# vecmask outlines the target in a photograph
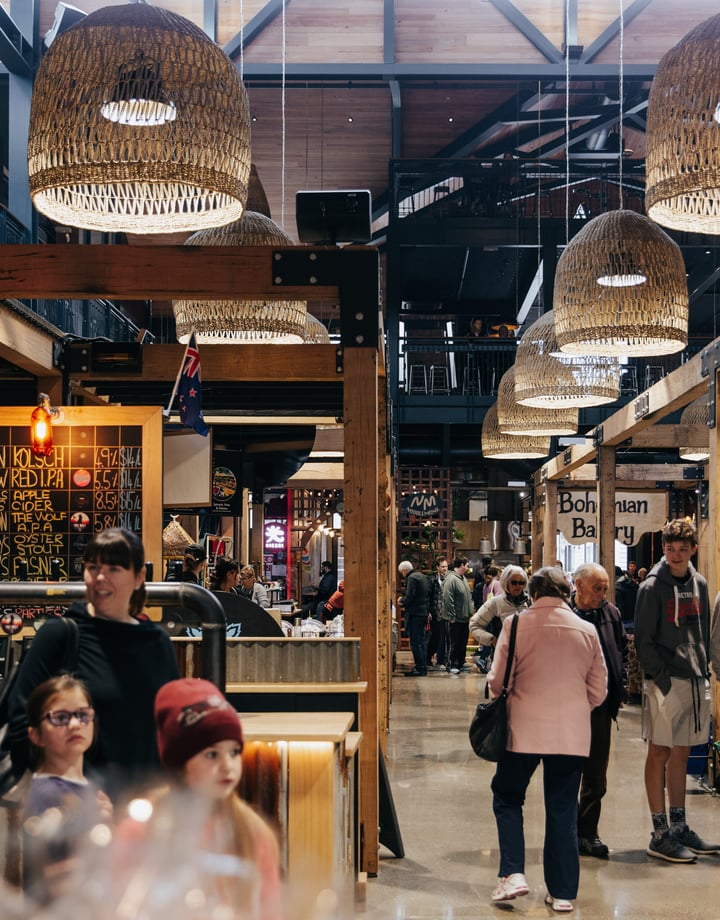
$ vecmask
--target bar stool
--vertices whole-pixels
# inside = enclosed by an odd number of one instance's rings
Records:
[[[649,387],[663,379],[665,375],[664,367],[655,365],[648,365],[645,370],[645,374],[644,389],[649,389]]]
[[[473,366],[466,366],[463,370],[462,390],[461,388],[462,395],[480,395],[481,390],[480,381],[480,374],[478,369]]]
[[[432,365],[430,368],[430,394],[434,395],[438,394],[449,395],[450,391],[447,368],[444,366]]]
[[[423,364],[411,364],[409,370],[408,394],[417,393],[428,394],[427,367]]]
[[[620,382],[620,395],[638,396],[638,382],[637,367],[633,366],[622,367]]]

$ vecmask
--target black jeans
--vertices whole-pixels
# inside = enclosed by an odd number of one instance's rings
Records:
[[[427,614],[423,615],[411,615],[407,617],[406,624],[406,629],[410,642],[411,649],[413,654],[415,670],[421,673],[426,673],[427,669],[427,658],[426,654],[427,644]]]
[[[590,838],[597,835],[601,809],[601,801],[607,791],[607,773],[611,741],[612,719],[604,707],[593,709],[591,716],[591,743],[589,755],[583,767],[578,810],[578,837]]]

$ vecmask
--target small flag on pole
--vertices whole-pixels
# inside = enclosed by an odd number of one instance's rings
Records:
[[[198,433],[206,436],[209,430],[202,413],[201,390],[200,386],[201,380],[199,352],[196,343],[195,333],[192,333],[185,353],[177,387],[180,420],[185,427],[191,427]]]

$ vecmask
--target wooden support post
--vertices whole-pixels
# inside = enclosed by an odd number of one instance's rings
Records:
[[[597,483],[596,526],[598,554],[598,561],[607,571],[609,578],[607,597],[610,602],[614,602],[615,598],[614,576],[615,558],[615,505],[616,459],[614,446],[600,445],[597,452]]]
[[[542,566],[553,566],[557,558],[557,482],[548,480],[545,484],[545,504],[543,524]]]
[[[351,384],[344,387],[345,456],[344,461],[344,537],[346,546],[352,547],[352,554],[345,557],[345,635],[361,637],[361,679],[367,682],[367,690],[360,698],[360,730],[363,734],[358,764],[359,805],[358,812],[361,846],[359,869],[372,875],[377,874],[379,863],[379,802],[378,669],[377,653],[378,643],[378,403],[374,396],[377,391],[377,352],[371,348],[348,348],[344,350],[345,380]]]

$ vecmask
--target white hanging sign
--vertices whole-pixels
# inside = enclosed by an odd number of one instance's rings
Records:
[[[615,492],[615,524],[616,540],[628,546],[636,545],[643,534],[660,531],[668,519],[668,494],[664,491],[652,492]],[[598,533],[597,496],[594,491],[573,491],[558,489],[558,528],[569,543],[576,544],[596,542]]]

